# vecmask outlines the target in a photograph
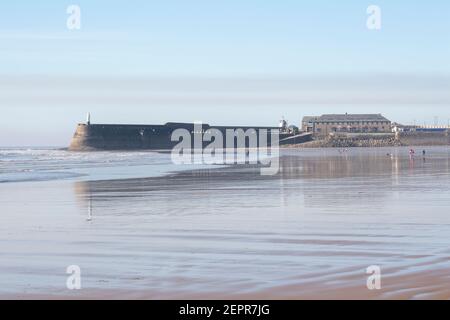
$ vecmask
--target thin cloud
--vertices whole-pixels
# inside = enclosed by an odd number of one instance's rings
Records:
[[[274,78],[163,78],[127,77],[120,78],[86,77],[10,77],[4,76],[0,77],[0,88],[5,89],[0,92],[0,102],[9,105],[43,105],[94,104],[114,106],[141,106],[157,104],[193,105],[226,104],[261,105],[324,104],[425,104],[450,105],[450,77],[442,76],[408,76],[400,76],[345,77]]]

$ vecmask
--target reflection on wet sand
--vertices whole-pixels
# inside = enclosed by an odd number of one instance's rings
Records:
[[[448,173],[448,159],[440,159],[442,163],[435,162],[427,166],[425,161],[411,161],[399,155],[388,155],[364,156],[364,154],[305,157],[289,154],[281,157],[279,174],[264,177],[257,166],[239,166],[216,169],[197,170],[178,173],[163,177],[121,180],[89,181],[75,183],[75,191],[80,201],[101,202],[129,205],[125,200],[145,202],[146,197],[173,206],[172,211],[176,211],[184,193],[189,193],[190,197],[196,196],[214,209],[217,205],[213,202],[208,201],[226,195],[215,191],[241,189],[244,202],[257,204],[261,195],[260,191],[269,190],[272,195],[286,198],[293,189],[304,195],[304,207],[323,207],[343,205],[349,207],[360,203],[364,206],[371,204],[379,208],[388,198],[392,197],[400,183],[399,179],[400,175],[418,174],[441,174],[443,167]],[[244,186],[256,184],[251,192]],[[185,211],[185,207],[178,210]]]
[[[156,178],[126,180],[75,182],[75,191],[80,204],[95,216],[94,225],[104,248],[98,251],[105,255],[108,251],[123,268],[110,268],[110,282],[117,278],[122,280],[115,293],[140,298],[220,297],[263,298],[413,298],[450,297],[448,284],[450,255],[448,250],[450,219],[447,213],[450,201],[446,195],[450,191],[448,150],[442,148],[430,151],[426,159],[410,160],[405,150],[399,149],[389,154],[383,150],[351,150],[341,155],[336,150],[286,151],[280,161],[280,173],[273,176],[260,176],[258,168],[242,166],[180,173]],[[380,265],[384,273],[382,291],[369,291],[366,287],[366,268],[371,265]],[[107,293],[94,286],[86,295],[101,296]],[[130,283],[125,276],[131,269],[140,280]]]

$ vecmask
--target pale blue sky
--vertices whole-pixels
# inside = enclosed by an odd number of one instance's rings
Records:
[[[446,1],[313,1],[265,1],[261,0],[193,1],[178,0],[158,1],[23,1],[0,2],[0,145],[67,145],[77,121],[82,121],[87,111],[92,111],[94,121],[103,122],[162,123],[168,121],[187,121],[202,120],[213,124],[272,125],[283,115],[297,125],[303,115],[338,112],[384,113],[393,120],[433,124],[436,115],[440,123],[447,123],[450,116],[450,2]],[[370,32],[366,27],[366,7],[372,4],[379,5],[382,11],[382,30]],[[81,7],[81,31],[69,31],[66,27],[66,7],[74,3]]]

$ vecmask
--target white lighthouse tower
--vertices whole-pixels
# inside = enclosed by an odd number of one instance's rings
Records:
[[[87,114],[86,121],[86,125],[90,125],[90,120],[91,116],[89,111]]]

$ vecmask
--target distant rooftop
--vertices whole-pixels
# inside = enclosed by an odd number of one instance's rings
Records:
[[[305,123],[311,122],[318,119],[320,117],[316,116],[304,116],[302,122]]]
[[[308,121],[327,122],[359,122],[363,121],[374,122],[385,122],[389,120],[380,114],[325,114],[319,117],[311,117],[312,119]]]

